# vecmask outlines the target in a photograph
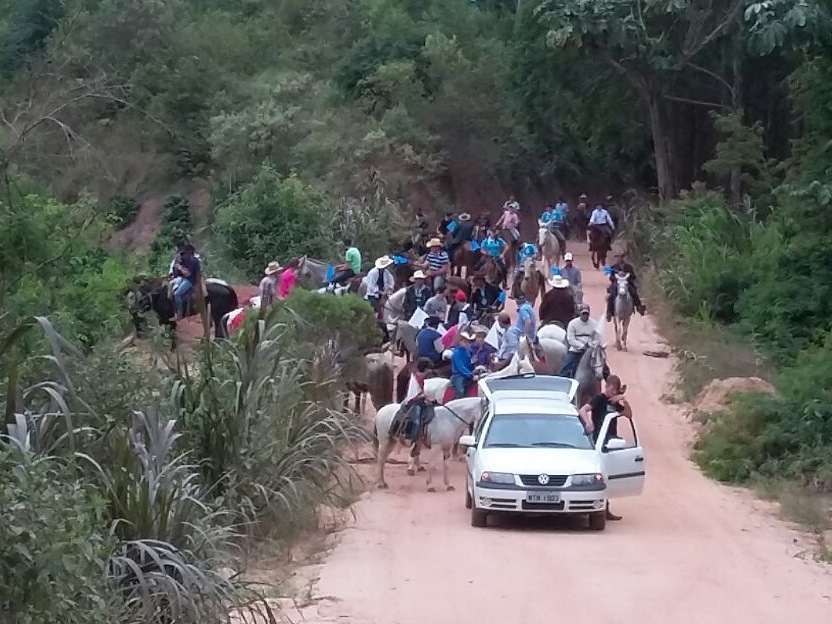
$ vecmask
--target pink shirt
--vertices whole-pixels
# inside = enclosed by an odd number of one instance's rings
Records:
[[[450,349],[454,346],[455,339],[458,332],[459,326],[455,325],[450,328],[447,331],[441,338],[442,344],[445,350]]]
[[[296,286],[297,280],[297,271],[291,268],[286,268],[280,275],[278,286],[278,297],[281,299],[287,299],[292,289]]]

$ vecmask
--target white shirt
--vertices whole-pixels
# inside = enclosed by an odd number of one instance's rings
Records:
[[[580,352],[585,348],[595,335],[597,330],[597,324],[590,318],[586,321],[582,321],[580,317],[571,320],[567,326],[567,342],[569,346],[569,351],[576,352]]]
[[[422,390],[415,378],[414,374],[411,374],[407,391],[405,398],[403,403],[407,403],[423,391]],[[441,352],[441,348],[437,351]]]
[[[368,273],[364,280],[366,287],[366,297],[376,297],[380,294],[378,286],[378,277],[379,269],[373,267]],[[384,273],[384,287],[383,294],[388,296],[393,293],[394,285],[394,278],[389,270],[383,269]]]
[[[608,211],[602,207],[598,207],[593,210],[589,220],[589,224],[594,225],[602,225],[607,224],[614,229],[615,227],[614,223]]]

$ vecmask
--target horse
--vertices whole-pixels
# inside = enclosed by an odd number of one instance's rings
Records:
[[[606,264],[607,256],[612,247],[612,238],[610,232],[603,226],[593,224],[589,226],[589,250],[591,253],[592,265],[597,269]]]
[[[344,367],[347,375],[347,387],[353,394],[355,398],[355,414],[362,415],[361,397],[365,393],[369,393],[373,406],[377,411],[392,400],[393,391],[394,360],[392,352],[389,348],[380,353],[370,353]],[[345,407],[348,407],[349,395],[345,399]]]
[[[545,277],[540,270],[537,261],[533,258],[529,257],[524,260],[522,272],[514,282],[512,289],[512,295],[516,298],[518,291],[522,291],[529,303],[534,306],[537,300],[538,294],[542,297],[546,295],[545,284],[546,282]]]
[[[634,311],[634,305],[631,293],[629,287],[629,274],[617,273],[615,277],[614,322],[617,349],[627,351],[628,328]]]
[[[473,251],[471,241],[463,241],[456,249],[451,260],[451,275],[461,277],[463,268],[465,269],[465,277],[470,278],[479,259],[480,255],[478,251]]]
[[[411,455],[408,467],[408,475],[414,475],[419,468],[419,458],[418,449],[423,444],[432,449],[438,449],[442,451],[443,482],[447,491],[453,491],[454,487],[450,484],[448,476],[448,462],[453,447],[459,440],[463,432],[472,430],[482,413],[482,400],[478,397],[454,400],[443,406],[433,406],[433,417],[429,419]],[[403,433],[391,432],[391,427],[401,407],[401,403],[392,403],[383,407],[377,412],[374,422],[373,443],[377,453],[377,487],[385,490],[388,486],[384,478],[384,466],[390,453],[397,443],[407,445]],[[433,463],[429,463],[427,480],[428,492],[436,491],[432,484],[433,474]],[[427,416],[429,411],[425,410],[423,416]]]
[[[541,325],[537,332],[538,338],[543,339],[545,338],[562,342],[563,344],[567,344],[566,331],[563,325],[557,322],[550,322]]]
[[[327,282],[326,278],[330,268],[330,264],[320,260],[314,259],[304,255],[299,260],[297,271],[298,284],[305,288],[313,290],[322,288],[326,286]],[[338,294],[343,294],[344,291],[354,294],[361,294],[362,288],[366,290],[366,286],[363,282],[363,275],[358,275],[349,279],[346,288],[337,291]]]
[[[395,291],[384,302],[379,313],[380,319],[380,323],[383,327],[386,342],[394,344],[398,341],[398,322],[404,320],[404,301],[406,293],[406,288],[402,287]]]
[[[507,243],[507,248],[508,248],[506,265],[508,270],[515,268],[516,259],[521,243],[520,239],[514,239],[510,231],[502,228],[499,232],[499,236]]]
[[[606,367],[606,351],[600,336],[595,340],[591,341],[581,358],[576,369],[575,378],[578,382],[578,405],[584,405],[601,392],[601,385]]]
[[[540,351],[539,355],[535,355],[527,338],[523,337],[519,340],[518,356],[533,363],[534,372],[538,374],[557,375],[560,370],[567,351],[567,347],[565,342],[549,338],[540,338],[538,335]]]
[[[507,277],[506,272],[493,256],[487,255],[484,260],[481,269],[481,271],[485,278],[486,282],[498,286],[502,285],[504,288]]]
[[[538,233],[538,244],[542,257],[546,264],[546,276],[551,275],[551,270],[553,266],[560,266],[560,261],[566,252],[566,242],[561,232],[560,237],[554,233],[549,227],[540,225]]]
[[[168,283],[162,278],[146,279],[137,278],[127,292],[128,303],[136,337],[141,336],[146,328],[146,320],[144,315],[152,310],[156,315],[160,324],[168,328],[171,338],[171,350],[176,349],[176,311],[174,302],[168,295]],[[223,317],[238,308],[238,297],[233,288],[223,280],[209,278],[204,281],[204,304],[210,312],[210,320],[214,327],[215,339],[227,338],[227,329],[223,321]],[[192,292],[186,304],[185,316],[191,316],[201,312],[203,299],[197,290],[202,286],[198,285]]]

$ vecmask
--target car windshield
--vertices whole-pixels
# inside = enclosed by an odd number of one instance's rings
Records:
[[[490,424],[483,447],[488,448],[559,448],[592,449],[593,446],[580,421],[576,416],[543,414],[512,414],[495,416]]]

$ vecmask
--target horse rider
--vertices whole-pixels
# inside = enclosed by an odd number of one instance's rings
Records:
[[[365,298],[370,304],[375,312],[379,314],[387,298],[394,293],[395,279],[389,268],[393,263],[392,257],[386,255],[376,259],[373,267],[364,279],[366,290]]]
[[[519,204],[515,201],[505,203],[503,213],[495,225],[495,229],[503,229],[509,232],[514,243],[520,240],[519,225]]]
[[[456,228],[456,225],[453,212],[448,211],[450,212],[446,212],[444,217],[440,223],[437,228],[437,234],[443,238],[449,234],[453,234]]]
[[[508,199],[503,205],[503,211],[509,210],[520,211],[520,204],[516,201],[515,195],[511,194]]]
[[[449,311],[446,326],[458,325],[462,327],[466,326],[475,319],[475,313],[472,305],[468,302],[468,298],[466,294],[463,290],[457,290],[454,295],[454,301]]]
[[[543,325],[556,321],[560,323],[565,329],[575,316],[575,303],[573,294],[568,281],[560,275],[555,275],[549,281],[552,288],[544,294],[540,304],[539,310],[540,322]]]
[[[345,262],[335,267],[335,274],[327,286],[328,290],[332,290],[337,285],[343,285],[349,280],[357,276],[361,272],[362,257],[360,251],[354,246],[351,238],[345,238],[344,241],[346,248],[344,256]]]
[[[450,256],[443,248],[442,242],[437,238],[432,238],[427,244],[429,251],[425,259],[425,267],[427,270],[426,276],[431,280],[434,290],[445,284],[445,279],[449,272],[450,264]]]
[[[464,398],[467,394],[471,387],[476,382],[477,377],[474,373],[471,355],[469,349],[470,345],[475,337],[466,330],[460,330],[457,335],[457,344],[454,348],[451,358],[451,372],[450,383],[455,392],[454,399]]]
[[[580,270],[574,265],[573,254],[568,251],[564,256],[564,266],[560,268],[560,275],[568,281],[570,286],[574,289],[581,288],[582,286],[582,278]]]
[[[540,227],[549,227],[552,220],[553,216],[554,207],[550,205],[545,205],[544,209],[538,219],[538,223]]]
[[[590,211],[587,194],[582,193],[579,198],[579,202],[577,206],[576,215],[576,219],[580,227],[585,231],[590,215]]]
[[[441,321],[440,317],[430,316],[425,321],[422,328],[416,335],[416,358],[425,358],[430,361],[433,367],[437,367],[442,365],[443,361],[442,357],[443,347],[441,340],[442,336],[437,329]]]
[[[615,229],[615,225],[609,212],[604,205],[598,204],[592,212],[590,216],[588,226],[598,226],[606,233],[610,240],[612,240]]]
[[[531,345],[538,345],[537,330],[537,316],[532,305],[528,301],[524,293],[520,291],[516,293],[517,317],[515,325],[528,340]]]
[[[560,216],[560,226],[563,230],[564,236],[568,237],[568,217],[570,208],[568,204],[562,196],[559,196],[558,202],[555,204],[554,213]]]
[[[415,370],[411,374],[407,392],[402,407],[407,415],[408,422],[405,436],[412,445],[416,445],[422,435],[422,413],[427,404],[427,400],[424,393],[425,389],[425,381],[427,373],[432,367],[431,361],[426,358],[419,358],[416,362]]]
[[[568,350],[559,375],[561,376],[574,378],[577,368],[582,356],[597,333],[597,324],[590,319],[590,307],[584,303],[580,308],[578,317],[569,322],[566,329]]]
[[[265,275],[259,283],[260,299],[260,307],[264,308],[268,308],[272,306],[277,297],[278,291],[278,274],[283,270],[279,262],[271,261],[264,270]]]
[[[201,265],[200,261],[196,257],[196,252],[193,244],[187,243],[184,246],[177,262],[175,263],[173,272],[174,278],[181,277],[173,288],[173,294],[176,311],[175,321],[181,320],[185,314],[185,297],[200,283]]]
[[[499,327],[502,331],[497,352],[493,366],[493,370],[502,370],[509,364],[514,355],[518,352],[519,346],[519,339],[523,335],[521,330],[511,323],[510,315],[506,312],[502,312],[498,315],[497,322]]]
[[[518,266],[518,271],[522,271],[522,267],[526,259],[535,258],[539,255],[539,250],[536,244],[532,242],[525,242],[520,247],[517,254]]]
[[[483,239],[488,231],[491,227],[491,220],[489,215],[486,211],[482,211],[478,216],[474,223],[474,229],[478,236],[478,241]]]
[[[447,243],[446,248],[450,257],[453,258],[454,254],[459,247],[465,243],[472,240],[474,227],[470,213],[461,213],[456,222],[457,226],[452,235],[451,240]]]
[[[494,228],[488,230],[487,236],[480,244],[481,257],[475,266],[475,270],[481,269],[487,257],[494,258],[502,270],[505,275],[507,272],[505,257],[508,252],[508,246],[505,240],[497,235]]]
[[[482,274],[475,274],[469,299],[473,307],[474,313],[477,319],[481,319],[484,314],[499,305],[499,301],[501,290],[496,286],[487,282]]]
[[[614,255],[616,262],[611,266],[610,275],[610,283],[607,293],[607,301],[606,318],[608,322],[612,321],[615,310],[616,286],[617,281],[616,278],[617,274],[629,274],[628,285],[634,308],[643,316],[646,312],[646,308],[641,301],[638,293],[634,268],[630,263],[626,261],[626,253],[622,250],[617,250]]]
[[[427,302],[433,294],[433,292],[426,282],[426,276],[422,270],[417,270],[409,280],[413,283],[406,288],[403,305],[405,319],[410,319],[418,308],[424,308]]]

